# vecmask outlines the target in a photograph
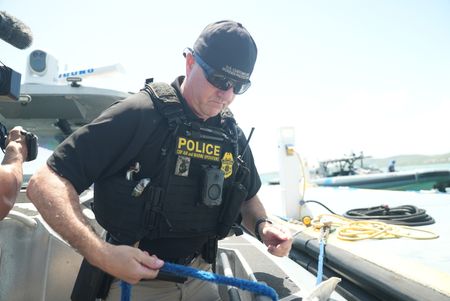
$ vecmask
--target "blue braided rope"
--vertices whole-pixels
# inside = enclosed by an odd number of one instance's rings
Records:
[[[163,271],[170,272],[182,276],[196,278],[198,279],[236,287],[245,290],[270,297],[274,301],[278,301],[278,294],[274,289],[264,284],[243,279],[224,276],[201,270],[186,266],[165,262],[163,267],[160,269]],[[121,281],[121,301],[131,301],[131,285],[124,281]]]
[[[278,295],[274,289],[264,284],[252,281],[220,275],[186,266],[165,262],[161,270],[174,273],[178,275],[195,278],[207,281],[236,287],[245,290],[270,297],[274,301],[278,301]]]
[[[131,288],[132,288],[131,284],[128,283],[122,280],[121,282],[120,280],[121,294],[121,301],[130,301],[131,299]]]
[[[320,242],[320,249],[318,261],[318,268],[317,272],[316,285],[320,284],[322,282],[323,274],[323,269],[324,251],[324,245],[325,247],[324,239],[321,239]]]

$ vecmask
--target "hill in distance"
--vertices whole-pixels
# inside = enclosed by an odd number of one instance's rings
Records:
[[[383,158],[368,158],[364,159],[364,166],[373,166],[378,168],[385,169],[389,164],[393,160],[395,160],[397,166],[418,166],[423,165],[446,164],[450,164],[450,152],[445,154],[435,155],[413,155],[415,154],[407,155],[402,155],[394,156]]]

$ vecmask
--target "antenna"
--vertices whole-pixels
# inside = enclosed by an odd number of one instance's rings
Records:
[[[111,75],[119,73],[121,74],[125,73],[125,69],[122,65],[118,63],[119,64],[110,65],[101,67],[82,69],[60,73],[58,76],[58,80],[61,81],[66,81],[67,78],[72,77],[77,77],[84,78],[93,77],[101,75],[103,76],[106,75]]]
[[[249,145],[250,140],[255,129],[256,128],[252,127],[248,138],[247,139],[244,149],[242,153],[241,155],[240,153],[240,157],[243,157],[247,150]]]

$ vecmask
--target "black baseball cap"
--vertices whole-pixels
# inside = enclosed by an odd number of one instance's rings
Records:
[[[223,20],[207,25],[194,44],[194,54],[200,56],[202,60],[217,71],[221,72],[228,77],[234,80],[244,82],[249,82],[250,76],[253,70],[257,55],[257,48],[255,43],[249,32],[238,22],[227,20]]]

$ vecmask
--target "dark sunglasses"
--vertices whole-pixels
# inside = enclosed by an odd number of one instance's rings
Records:
[[[237,81],[229,78],[224,75],[219,73],[211,67],[206,63],[197,55],[190,49],[187,50],[192,53],[196,62],[202,69],[208,82],[215,87],[221,90],[226,91],[232,86],[234,94],[242,94],[247,91],[251,84],[249,80],[245,82]]]

